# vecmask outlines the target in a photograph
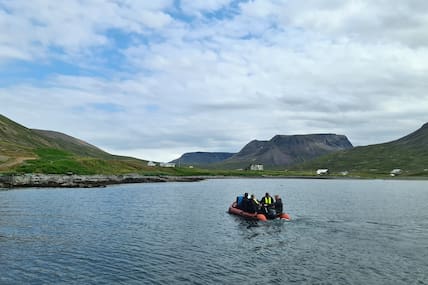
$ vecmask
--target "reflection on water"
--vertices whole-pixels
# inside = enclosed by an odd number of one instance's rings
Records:
[[[428,257],[428,188],[425,181],[368,181],[232,179],[185,183],[120,185],[99,189],[31,189],[0,192],[0,284],[56,283],[75,284],[121,283],[126,284],[285,284],[292,283],[323,284],[427,284]],[[249,221],[227,213],[227,209],[238,193],[251,191],[260,197],[267,191],[283,196],[286,209],[293,218],[290,222],[279,220],[265,222]]]

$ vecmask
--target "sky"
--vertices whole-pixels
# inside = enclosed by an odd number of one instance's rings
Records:
[[[397,139],[417,129],[428,121],[428,0],[391,1],[383,0],[255,0],[251,1],[223,0],[31,0],[0,0],[0,113],[17,122],[31,128],[59,131],[86,141],[112,153],[159,161],[171,161],[185,152],[200,151],[237,152],[253,139],[268,140],[278,134],[286,135],[320,133],[345,134],[354,146],[380,143]]]

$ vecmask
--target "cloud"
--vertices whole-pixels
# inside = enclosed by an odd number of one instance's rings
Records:
[[[204,12],[213,12],[219,10],[224,7],[228,6],[232,1],[233,0],[206,0],[202,1],[186,0],[181,0],[180,3],[180,7],[185,13],[192,14],[197,14],[197,15]]]
[[[279,1],[270,1],[256,0],[242,4],[243,12],[251,16],[258,16],[264,18],[268,16],[278,18],[282,26],[300,29],[307,32],[312,32],[334,38],[355,38],[359,41],[382,42],[393,42],[414,47],[427,46],[428,41],[425,36],[428,25],[428,6],[426,2],[417,0],[405,1],[392,5],[387,1],[363,1],[311,0],[305,2],[294,0],[285,2]]]
[[[428,69],[427,24],[424,1],[409,1],[392,5],[384,1],[281,1],[277,0],[231,1],[94,1],[60,3],[40,0],[7,2],[0,7],[0,32],[5,35],[0,40],[0,66],[6,67],[0,73],[4,86],[0,85],[1,113],[30,127],[61,131],[88,141],[107,150],[148,159],[168,161],[185,151],[237,151],[252,139],[268,139],[277,134],[298,134],[316,132],[333,132],[347,135],[355,146],[391,140],[410,132],[426,122]],[[5,72],[12,66],[16,72]]]
[[[83,6],[79,0],[60,2],[45,0],[35,0],[30,2],[24,1],[9,1],[2,4],[3,10],[0,10],[0,18],[3,23],[0,27],[0,32],[3,36],[0,45],[15,49],[17,54],[30,54],[33,60],[41,58],[48,58],[57,53],[64,53],[70,56],[83,53],[87,56],[91,56],[90,48],[108,45],[110,40],[105,33],[112,29],[119,29],[126,33],[146,34],[154,30],[161,29],[174,20],[163,10],[172,5],[171,1],[153,1],[157,3],[144,3],[140,1],[100,1],[96,0],[86,1]]]

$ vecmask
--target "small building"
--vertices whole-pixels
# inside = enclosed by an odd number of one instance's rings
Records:
[[[156,163],[152,161],[149,161],[147,164],[147,166],[152,167],[156,166]]]
[[[176,165],[175,163],[167,163],[161,162],[160,164],[160,168],[161,167],[173,168],[177,166]]]
[[[393,169],[392,171],[391,169],[390,176],[396,176],[402,174],[402,170],[400,169]]]
[[[327,175],[329,174],[329,170],[327,169],[317,169],[316,174],[319,175]]]
[[[263,164],[251,164],[249,169],[255,171],[263,171],[264,169],[264,168]]]

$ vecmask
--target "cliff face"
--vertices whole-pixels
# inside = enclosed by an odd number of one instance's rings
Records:
[[[232,165],[258,163],[265,165],[267,167],[275,168],[284,167],[310,160],[323,155],[334,152],[354,148],[346,136],[333,134],[311,134],[307,135],[277,135],[268,141],[264,141],[254,140],[249,143],[239,152],[224,162]]]

